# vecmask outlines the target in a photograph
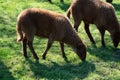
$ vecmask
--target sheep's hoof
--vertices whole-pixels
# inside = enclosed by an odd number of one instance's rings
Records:
[[[92,44],[92,47],[97,48],[96,44]]]
[[[65,59],[67,59],[67,57],[65,56],[62,57]]]
[[[39,61],[39,58],[35,60],[36,63],[40,62]]]
[[[35,58],[37,62],[39,59],[38,57]]]
[[[82,59],[82,62],[85,62],[86,61],[86,57],[85,59]]]
[[[35,63],[38,64],[39,64],[39,60],[36,60]]]
[[[42,59],[44,59],[45,61],[46,58],[43,54]]]
[[[105,47],[105,45],[102,45],[102,47]]]
[[[102,44],[102,47],[106,47],[105,44]]]
[[[68,63],[69,63],[67,56],[66,58],[63,59]]]
[[[27,58],[29,57],[25,55],[24,56],[26,60]]]
[[[91,40],[92,44],[96,44],[94,40]]]

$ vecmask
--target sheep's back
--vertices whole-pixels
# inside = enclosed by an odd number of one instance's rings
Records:
[[[52,12],[47,10],[43,10],[34,8],[30,8],[30,9],[25,10],[22,12],[20,14],[18,18],[18,23],[20,23],[24,26],[21,26],[25,29],[36,30],[36,33],[35,33],[37,36],[44,37],[48,38],[51,34],[54,34],[56,40],[58,40],[62,38],[63,36],[64,38],[65,31],[64,31],[66,27],[71,26],[70,24],[68,25],[69,22],[67,18],[64,16],[60,14]]]

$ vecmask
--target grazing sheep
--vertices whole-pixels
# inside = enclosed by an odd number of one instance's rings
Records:
[[[89,30],[89,24],[95,24],[100,32],[101,33],[101,37],[102,41],[101,39],[102,46],[105,46],[104,38],[105,30],[107,30],[110,34],[113,41],[115,47],[117,47],[119,43],[120,39],[120,26],[118,22],[117,18],[115,14],[115,11],[112,5],[106,2],[102,2],[101,0],[73,0],[73,1],[67,12],[67,15],[70,19],[70,14],[71,12],[74,20],[74,27],[77,31],[78,29],[78,28],[82,20],[83,20],[84,24],[85,24],[84,28],[86,32],[92,43],[96,43],[95,42]]]
[[[64,43],[65,43],[71,46],[76,53],[82,61],[84,61],[86,57],[86,47],[85,45],[79,37],[76,32],[71,25],[68,18],[60,14],[51,12],[51,11],[44,10],[35,8],[30,8],[25,10],[20,13],[17,20],[17,24],[16,28],[18,36],[19,36],[17,40],[18,42],[21,41],[22,41],[23,47],[23,54],[25,58],[27,58],[27,54],[26,47],[27,44],[32,53],[35,59],[37,60],[39,59],[33,48],[33,40],[35,35],[40,37],[47,38],[48,38],[47,48],[42,56],[43,59],[45,59],[47,53],[51,46],[54,41],[58,41],[60,43],[62,54],[62,55],[65,59],[66,57],[64,50]]]
[[[64,3],[64,1],[62,0],[59,1],[62,3]],[[47,0],[51,3],[52,1],[51,0]]]

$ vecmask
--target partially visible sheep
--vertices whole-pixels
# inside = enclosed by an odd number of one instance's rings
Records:
[[[113,0],[106,0],[106,2],[112,3]]]
[[[59,1],[62,3],[64,3],[64,1],[62,0]],[[51,3],[52,1],[51,0],[47,0]]]
[[[78,28],[82,20],[83,20],[84,24],[85,24],[84,28],[86,32],[92,43],[96,43],[95,42],[89,30],[89,24],[95,24],[100,32],[101,33],[101,37],[102,41],[101,40],[102,46],[105,46],[104,38],[105,30],[107,30],[110,34],[113,41],[115,47],[117,47],[119,43],[120,39],[120,26],[116,17],[114,7],[110,4],[106,2],[102,2],[101,0],[73,0],[73,1],[67,12],[67,15],[70,19],[70,14],[71,12],[74,20],[74,27],[77,31],[78,29]]]
[[[71,25],[67,17],[64,16],[60,14],[51,12],[51,11],[44,10],[35,8],[29,8],[31,9],[27,9],[21,12],[18,17],[17,22],[16,30],[18,35],[19,36],[17,42],[22,41],[23,47],[23,54],[26,59],[27,57],[27,50],[26,52],[27,44],[35,59],[37,60],[39,59],[33,48],[33,40],[35,35],[40,36],[38,37],[48,38],[47,48],[42,56],[43,59],[45,59],[47,53],[51,46],[54,41],[58,41],[60,44],[62,52],[62,55],[65,59],[66,57],[64,50],[64,43],[70,45],[77,54],[81,60],[85,60],[86,56],[86,47],[85,45],[79,37],[76,32]]]

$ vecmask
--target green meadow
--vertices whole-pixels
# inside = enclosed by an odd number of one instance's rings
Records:
[[[86,33],[85,32],[83,22],[79,27],[78,34],[86,45],[87,45],[87,54],[86,61],[82,62],[78,57],[72,50],[69,45],[65,45],[65,50],[68,60],[63,59],[62,55],[61,54],[61,50],[58,42],[55,41],[54,43],[48,52],[48,53],[45,60],[42,59],[42,55],[46,47],[47,42],[46,38],[35,37],[34,42],[34,48],[36,52],[39,57],[39,62],[36,62],[32,55],[32,54],[29,49],[27,50],[29,58],[30,59],[25,59],[22,54],[22,47],[21,43],[17,43],[16,41],[17,37],[16,32],[16,20],[19,13],[23,10],[27,8],[32,8],[32,7],[50,10],[59,13],[66,15],[66,12],[69,7],[71,0],[64,0],[65,4],[61,4],[59,0],[52,0],[53,3],[50,3],[46,0],[0,0],[0,80],[62,80],[112,80],[120,80],[120,45],[116,48],[114,48],[112,41],[108,32],[105,33],[105,39],[106,47],[102,47],[101,44],[101,37],[99,32],[95,25],[91,24],[90,31],[93,36],[96,43],[96,46],[92,45]],[[118,0],[113,0],[112,5],[114,6],[116,13],[116,15],[120,24],[120,1]],[[73,26],[73,20],[71,17],[71,23]]]

